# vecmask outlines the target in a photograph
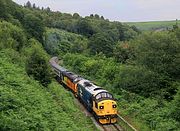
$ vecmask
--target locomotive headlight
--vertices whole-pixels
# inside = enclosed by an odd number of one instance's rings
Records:
[[[115,108],[118,106],[116,105],[111,106],[114,108]]]
[[[98,108],[103,109],[104,109],[104,106],[101,106]]]

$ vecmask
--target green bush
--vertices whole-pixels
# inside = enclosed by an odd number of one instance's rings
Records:
[[[38,80],[42,85],[47,87],[48,85],[51,81],[51,72],[50,67],[48,62],[49,58],[47,54],[46,53],[37,41],[33,40],[30,40],[29,44],[31,45],[30,47],[31,51],[26,61],[27,61],[26,64],[26,71],[29,76],[33,76],[35,80]]]
[[[0,49],[8,48],[12,48],[18,51],[20,51],[25,44],[26,42],[26,36],[24,35],[24,31],[20,28],[10,23],[3,21],[1,21],[0,24]]]

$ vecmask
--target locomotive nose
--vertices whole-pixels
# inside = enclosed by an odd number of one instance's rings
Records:
[[[99,103],[100,109],[99,107],[100,111],[99,113],[100,119],[100,123],[105,124],[110,123],[114,123],[118,120],[116,118],[117,112],[117,108],[116,108],[117,106],[115,101],[113,100],[104,100],[103,102]]]
[[[103,111],[105,115],[115,114],[117,111],[116,106],[116,102],[112,101],[113,100],[110,100],[103,102],[101,106],[105,107],[101,110]],[[101,108],[100,107],[100,109],[101,109]]]
[[[106,112],[108,114],[110,114],[110,110],[108,107]],[[109,108],[110,103],[109,101],[107,104],[107,108],[108,106]]]

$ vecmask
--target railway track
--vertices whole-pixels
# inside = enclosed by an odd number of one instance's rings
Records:
[[[112,124],[110,125],[102,125],[103,130],[106,131],[123,131],[123,129],[117,124]]]

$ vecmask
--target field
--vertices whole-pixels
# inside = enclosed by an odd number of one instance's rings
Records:
[[[138,29],[147,31],[148,30],[161,30],[172,29],[173,25],[177,24],[176,23],[175,19],[174,21],[156,21],[142,22],[129,22],[125,23],[131,26],[134,25],[138,28]],[[177,23],[180,24],[180,22],[178,19]]]

